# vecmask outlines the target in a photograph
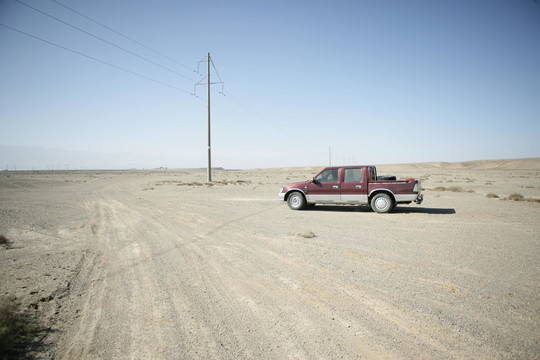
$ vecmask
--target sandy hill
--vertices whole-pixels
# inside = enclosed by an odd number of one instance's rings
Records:
[[[503,170],[540,170],[540,158],[525,158],[523,159],[511,159],[489,160],[482,160],[462,162],[434,162],[405,164],[383,165],[381,166],[385,168],[400,169],[410,169],[419,168],[426,169],[431,168],[435,169],[466,170],[494,170],[498,169]]]
[[[378,169],[385,171],[390,171],[422,169],[474,170],[540,170],[540,158],[524,158],[520,159],[481,160],[461,162],[432,162],[401,164],[389,164],[377,165]],[[320,166],[311,166],[274,169],[274,171],[283,171],[288,172],[293,171],[303,171],[315,173],[326,166],[322,165]]]

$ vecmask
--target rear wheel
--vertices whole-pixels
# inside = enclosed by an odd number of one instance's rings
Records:
[[[371,207],[375,212],[380,213],[387,213],[393,209],[394,207],[394,203],[392,199],[388,194],[384,193],[379,193],[374,196],[371,200]]]
[[[295,193],[290,194],[287,200],[288,206],[293,210],[300,210],[306,207],[306,201],[304,197],[301,193],[297,192],[293,192]]]

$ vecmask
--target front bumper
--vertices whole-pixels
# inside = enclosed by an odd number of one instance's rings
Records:
[[[281,192],[277,195],[279,196],[279,200],[284,201],[285,199],[285,197],[286,193],[282,192]]]

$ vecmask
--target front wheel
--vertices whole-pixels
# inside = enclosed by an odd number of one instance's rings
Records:
[[[380,213],[387,213],[393,209],[394,205],[393,201],[389,195],[384,193],[379,193],[374,196],[371,200],[371,207],[375,212]]]
[[[301,193],[297,192],[293,192],[295,193],[290,194],[287,200],[288,206],[293,210],[302,210],[306,205],[306,201],[304,197]]]

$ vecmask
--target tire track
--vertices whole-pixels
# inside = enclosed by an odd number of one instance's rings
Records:
[[[67,349],[62,357],[64,359],[83,358],[90,354],[92,350],[92,346],[97,330],[97,325],[101,318],[102,314],[101,304],[104,300],[107,279],[106,252],[107,237],[101,232],[104,227],[105,216],[103,206],[98,202],[86,202],[85,207],[94,215],[91,224],[92,238],[98,251],[96,256],[81,270],[77,285],[78,294],[86,297],[84,304],[78,315],[80,320],[78,322],[77,328],[72,338],[68,340]],[[104,244],[106,249],[101,249]]]

